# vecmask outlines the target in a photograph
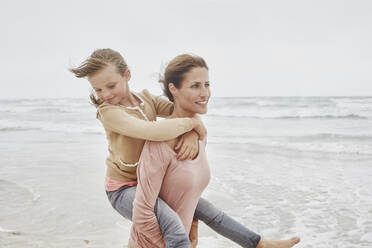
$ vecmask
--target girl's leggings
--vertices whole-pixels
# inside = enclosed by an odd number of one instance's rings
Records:
[[[214,206],[202,197],[199,201],[195,211],[194,218],[203,222],[219,234],[235,242],[243,247],[250,248],[255,248],[260,240],[261,237],[257,234],[251,231]],[[177,213],[172,210],[161,198],[158,198],[155,208],[155,213],[167,248],[171,248],[175,247],[180,248],[190,248],[189,234],[185,230],[182,222]],[[133,203],[135,196],[136,186],[125,186],[115,191],[106,192],[109,200],[115,210],[116,210],[124,217],[129,220],[132,220]]]

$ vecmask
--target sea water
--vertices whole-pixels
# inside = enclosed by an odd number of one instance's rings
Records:
[[[202,118],[208,129],[208,139],[207,152],[213,178],[203,196],[250,229],[268,239],[282,239],[297,235],[303,239],[298,247],[314,248],[329,247],[372,247],[372,97],[247,97],[243,98],[214,98],[210,101],[208,114]],[[116,213],[108,201],[104,192],[105,160],[107,153],[107,143],[103,128],[95,117],[96,112],[86,99],[23,99],[13,100],[1,99],[0,107],[0,247],[126,247],[131,223]],[[201,223],[199,233],[199,247],[240,247],[218,235]]]

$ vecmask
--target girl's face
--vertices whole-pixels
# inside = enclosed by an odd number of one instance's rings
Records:
[[[179,89],[170,84],[170,90],[173,96],[175,106],[181,109],[186,114],[184,115],[204,114],[207,112],[207,105],[211,94],[209,86],[210,87],[208,70],[203,67],[197,67],[192,69],[188,72],[184,74],[184,78]]]
[[[88,80],[95,91],[98,97],[105,102],[112,104],[120,104],[124,98],[128,95],[129,91],[128,82],[130,78],[130,72],[131,71],[127,70],[124,75],[119,74],[116,69],[117,68],[113,65],[110,64],[101,70],[91,76],[88,76]]]

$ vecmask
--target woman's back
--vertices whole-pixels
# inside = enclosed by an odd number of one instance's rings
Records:
[[[205,152],[205,143],[200,141],[200,151],[197,157],[193,160],[179,161],[175,159],[176,154],[166,143],[162,142],[163,149],[172,154],[173,153],[174,160],[170,164],[164,177],[163,182],[159,196],[174,210],[178,213],[184,225],[187,232],[189,233],[195,209],[198,201],[203,191],[209,183],[210,176],[210,172]]]
[[[138,175],[138,182],[134,204],[133,215],[133,223],[130,243],[131,247],[164,247],[164,244],[157,220],[154,213],[154,208],[156,204],[156,198],[159,196],[178,214],[184,225],[187,234],[190,230],[195,209],[199,199],[203,191],[208,184],[210,177],[210,172],[205,153],[205,142],[200,142],[200,147],[198,156],[194,160],[178,161],[176,158],[176,153],[164,142],[153,142],[147,141],[143,149],[137,171]]]

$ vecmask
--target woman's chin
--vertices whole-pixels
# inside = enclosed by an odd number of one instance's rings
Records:
[[[207,112],[207,108],[204,109],[200,110],[199,110],[195,113],[197,114],[206,114]]]

